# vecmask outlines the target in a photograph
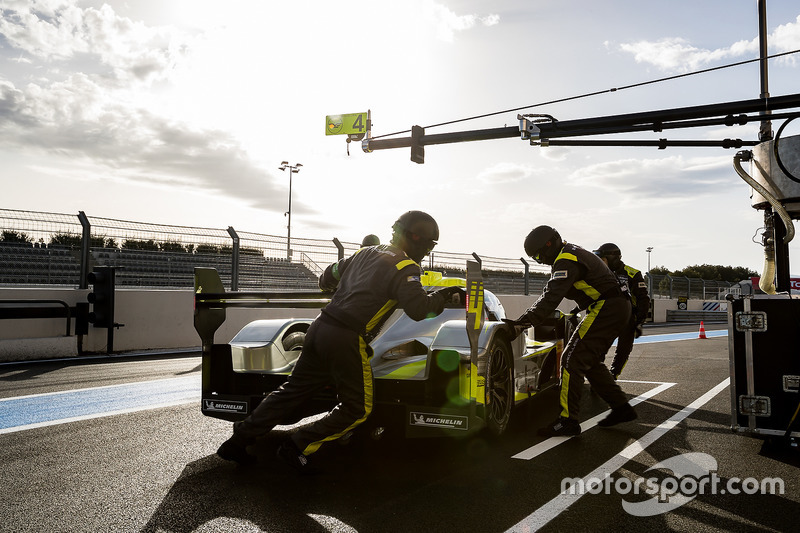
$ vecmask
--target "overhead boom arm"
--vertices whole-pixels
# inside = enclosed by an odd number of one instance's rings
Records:
[[[475,130],[436,134],[424,134],[424,129],[415,126],[415,133],[409,137],[395,138],[373,138],[369,135],[362,140],[362,149],[366,152],[385,149],[410,147],[412,151],[412,161],[424,163],[424,146],[517,137],[529,141],[533,145],[551,145],[650,146],[662,149],[671,146],[685,146],[737,148],[756,145],[759,140],[743,141],[739,139],[669,141],[665,139],[649,140],[556,140],[567,137],[579,137],[649,131],[658,132],[668,129],[679,129],[695,127],[744,125],[753,121],[761,121],[765,112],[800,107],[800,93],[781,97],[763,98],[716,104],[563,121],[559,121],[551,117],[542,120],[542,115],[518,115],[519,126]],[[772,118],[787,118],[796,115],[796,111],[783,114],[772,114]],[[747,113],[760,113],[756,116],[748,116]]]

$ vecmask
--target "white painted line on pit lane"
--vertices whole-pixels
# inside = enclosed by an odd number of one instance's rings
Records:
[[[555,447],[572,438],[569,436],[561,436],[557,437],[551,437],[513,456],[514,459],[530,460]],[[659,386],[634,398],[629,401],[630,405],[635,405],[644,401],[654,396],[675,385],[677,383],[659,382],[633,381],[619,380],[619,382],[642,383],[658,384]],[[607,416],[610,411],[609,409],[592,418],[587,420],[581,424],[581,432],[583,433],[596,426],[598,422]]]
[[[586,485],[590,479],[603,479],[612,473],[618,470],[665,434],[706,404],[730,384],[730,377],[726,379],[638,440],[628,446],[618,454],[583,478],[582,482]],[[570,507],[574,503],[584,495],[578,491],[571,495],[569,487],[564,491],[523,520],[510,528],[507,532],[532,532],[537,531]]]

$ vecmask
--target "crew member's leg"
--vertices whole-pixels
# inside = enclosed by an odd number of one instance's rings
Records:
[[[330,327],[325,329],[325,334],[319,334],[319,344],[325,346],[329,374],[333,378],[339,403],[328,415],[301,429],[292,437],[293,442],[305,456],[314,452],[325,442],[338,439],[366,420],[372,410],[373,396],[372,370],[370,362],[372,350],[363,337],[347,329]]]
[[[612,376],[617,379],[626,365],[633,347],[635,336],[635,320],[632,315],[628,322],[623,329],[618,339],[615,354],[610,369]]]

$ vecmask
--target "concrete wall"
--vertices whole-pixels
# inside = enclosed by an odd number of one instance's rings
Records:
[[[125,325],[114,331],[113,352],[120,352],[153,349],[188,348],[200,346],[200,341],[193,324],[193,294],[191,290],[158,290],[118,289],[115,298],[115,322]],[[89,334],[81,339],[74,335],[74,318],[71,326],[72,336],[64,337],[66,319],[26,319],[22,320],[0,320],[0,361],[78,356],[78,343],[82,342],[84,352],[105,353],[107,346],[107,329],[89,326]],[[314,309],[228,309],[226,321],[217,332],[215,338],[216,342],[227,342],[246,324],[255,319],[264,318],[315,317],[319,311]],[[78,302],[85,302],[89,290],[61,289],[0,288],[0,299],[61,299],[71,306]]]
[[[118,289],[116,293],[115,322],[125,325],[114,331],[114,352],[199,347],[200,341],[193,325],[193,294],[191,290],[158,290]],[[74,318],[71,326],[72,336],[64,337],[66,319],[27,319],[23,320],[0,320],[0,361],[78,356],[78,343],[82,342],[84,352],[106,353],[107,330],[90,326],[88,335],[80,339],[74,335]],[[240,309],[227,309],[227,319],[216,333],[215,342],[227,342],[248,322],[260,318],[315,317],[319,311],[315,309]],[[53,299],[62,300],[72,307],[78,302],[85,302],[89,290],[40,288],[0,288],[0,299]],[[537,296],[506,295],[500,297],[508,317],[517,318],[536,300]],[[666,309],[678,309],[677,299],[663,299],[654,302],[654,322],[666,322]],[[689,300],[688,310],[701,310],[703,301]],[[569,311],[575,304],[566,300],[558,307],[563,311]]]

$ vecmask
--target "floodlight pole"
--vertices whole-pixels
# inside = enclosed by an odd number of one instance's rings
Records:
[[[297,163],[294,165],[289,165],[287,161],[283,161],[279,169],[283,171],[289,169],[289,175],[290,179],[289,186],[289,193],[288,210],[284,215],[288,215],[287,234],[287,261],[291,261],[292,254],[291,253],[291,221],[292,199],[292,174],[300,172],[301,163]]]

